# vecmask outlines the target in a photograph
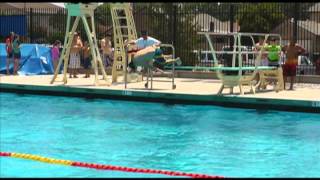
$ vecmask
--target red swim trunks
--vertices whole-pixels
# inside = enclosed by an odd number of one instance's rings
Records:
[[[287,63],[289,64],[284,64],[283,67],[283,75],[286,76],[296,76],[296,72],[297,66],[298,65],[294,64],[289,63],[291,64]]]

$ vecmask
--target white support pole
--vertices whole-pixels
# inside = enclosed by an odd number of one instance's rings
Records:
[[[94,44],[92,38],[92,37],[86,17],[84,16],[85,15],[81,16],[81,18],[83,22],[85,30],[87,36],[89,41],[89,45],[92,57],[94,67],[95,77],[95,85],[98,85],[98,75],[97,68],[98,70],[97,65],[97,60]]]
[[[238,44],[240,49],[238,49],[238,53],[239,51],[238,56],[238,66],[240,67],[238,73],[238,74],[241,78],[242,74],[242,60],[241,45],[241,35],[238,35]]]
[[[53,78],[50,83],[52,84],[55,80],[59,72],[62,61],[64,61],[63,80],[64,84],[68,83],[67,82],[67,76],[66,78],[67,72],[67,67],[69,60],[70,49],[72,44],[73,36],[74,38],[74,33],[78,25],[80,19],[78,16],[75,20],[71,31],[70,33],[69,30],[71,22],[71,17],[72,16],[68,15],[67,20],[67,24],[65,40],[63,50],[61,55],[59,59],[59,63],[56,70]]]
[[[70,27],[70,24],[71,16],[68,15],[67,18],[66,34],[64,41],[64,43],[63,47],[64,47],[60,56],[59,59],[58,66],[56,67],[54,75],[50,83],[50,84],[54,84],[53,83],[55,80],[58,74],[62,63],[62,59],[66,59],[64,57],[65,51],[66,53],[66,49],[65,47],[67,47],[68,41],[68,35]]]
[[[237,39],[238,37],[236,33],[234,36],[233,34],[234,40],[234,41],[233,45],[234,43],[233,48],[233,53],[236,53],[236,49]],[[235,67],[236,54],[233,54],[232,59],[232,67]]]
[[[94,20],[94,16],[92,13],[91,18],[92,34],[93,41],[95,46],[95,50],[98,63],[99,64],[100,64],[101,71],[103,76],[103,79],[109,84],[107,85],[111,85],[112,84],[107,81],[107,75],[105,71],[105,67],[102,61],[100,53],[98,47],[97,39],[96,38],[96,33],[94,23],[95,25]]]
[[[206,37],[209,44],[209,45],[211,52],[211,53],[213,57],[214,62],[214,66],[218,66],[218,59],[217,61],[216,53],[214,49],[210,38],[208,34],[205,34],[205,38]]]
[[[69,60],[70,51],[72,44],[74,36],[74,33],[78,25],[80,18],[81,17],[76,17],[74,24],[71,31],[68,35],[68,46],[66,48],[66,52],[64,56],[64,72],[63,70],[64,74],[63,79],[64,84],[68,83],[67,82],[67,68]]]

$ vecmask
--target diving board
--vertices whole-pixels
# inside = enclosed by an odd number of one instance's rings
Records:
[[[244,71],[263,70],[273,70],[277,69],[277,67],[267,66],[259,66],[255,67],[249,66],[241,67],[225,67],[221,66],[215,67],[211,67],[193,66],[176,66],[175,69],[178,70],[197,70],[214,71],[220,70],[231,71],[239,71],[240,68]],[[171,68],[170,66],[166,66],[165,69],[167,69]]]
[[[244,94],[242,86],[246,85],[250,86],[251,92],[255,94],[255,89],[260,87],[261,84],[266,85],[267,80],[271,74],[271,76],[277,85],[276,87],[276,91],[283,90],[283,82],[282,67],[270,67],[260,66],[261,62],[261,57],[263,53],[263,48],[256,52],[243,51],[241,47],[241,38],[246,37],[250,38],[252,42],[252,47],[256,46],[255,45],[254,37],[264,37],[263,45],[265,45],[268,38],[273,37],[278,38],[281,45],[281,36],[278,34],[252,33],[232,32],[198,32],[199,35],[204,35],[209,45],[210,51],[213,57],[214,67],[192,67],[188,66],[180,67],[176,67],[177,70],[199,70],[216,71],[218,77],[222,82],[222,84],[218,94],[221,95],[224,88],[230,88],[230,93],[233,93],[233,87],[239,86],[240,90],[240,94]],[[233,37],[233,44],[231,47],[231,51],[216,51],[213,46],[211,36],[228,36]],[[216,55],[221,53],[226,54],[232,54],[232,59],[231,66],[223,66],[219,63]],[[249,66],[244,67],[243,64],[242,54],[253,54],[255,62],[254,66]],[[255,77],[259,74],[259,80]],[[227,71],[233,73],[224,73]]]

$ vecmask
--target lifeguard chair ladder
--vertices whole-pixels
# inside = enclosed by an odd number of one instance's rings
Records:
[[[136,29],[133,17],[131,8],[130,3],[112,3],[110,7],[111,11],[113,25],[114,45],[114,60],[112,70],[112,83],[117,82],[117,80],[118,76],[124,74],[125,69],[124,69],[126,61],[126,51],[125,42],[127,41],[136,40],[137,36]]]

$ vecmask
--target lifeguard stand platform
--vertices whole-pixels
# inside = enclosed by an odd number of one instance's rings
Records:
[[[67,70],[69,59],[70,51],[75,32],[79,23],[80,19],[82,19],[86,34],[88,38],[89,43],[92,57],[92,64],[94,69],[95,77],[95,85],[99,85],[98,74],[98,68],[99,66],[101,71],[103,78],[107,83],[106,85],[110,85],[111,83],[107,81],[107,76],[102,62],[101,57],[99,52],[94,23],[94,10],[98,7],[98,3],[65,3],[65,7],[67,8],[68,12],[67,21],[66,32],[63,49],[60,57],[58,65],[56,69],[53,77],[51,81],[51,85],[55,81],[60,69],[60,67],[64,62],[63,73],[63,81],[65,85],[67,82]],[[76,17],[72,27],[71,32],[70,29],[71,19],[73,16]],[[91,28],[87,22],[87,18],[90,18],[91,22]]]

